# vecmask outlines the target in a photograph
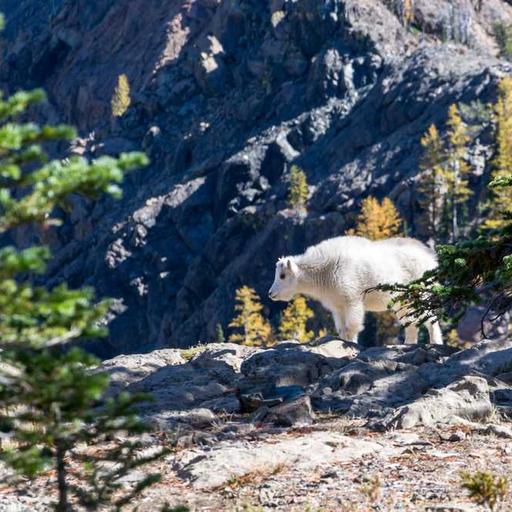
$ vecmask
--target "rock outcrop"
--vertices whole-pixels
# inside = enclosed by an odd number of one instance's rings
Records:
[[[367,427],[377,431],[426,427],[472,420],[481,422],[499,410],[508,416],[512,406],[512,388],[503,377],[512,369],[512,341],[485,341],[472,348],[458,352],[451,347],[403,345],[364,349],[327,337],[308,344],[285,342],[268,349],[259,349],[230,344],[214,344],[187,350],[159,350],[143,355],[119,356],[104,363],[102,367],[113,375],[112,393],[123,389],[150,393],[154,399],[141,407],[141,412],[161,430],[175,430],[178,425],[184,435],[195,434],[217,439],[232,435],[239,428],[245,431],[261,424],[285,427],[313,424],[316,415],[334,413],[364,419]]]
[[[512,341],[485,341],[467,350],[457,351],[451,347],[403,345],[365,349],[327,337],[308,344],[287,341],[268,349],[249,348],[231,344],[213,344],[185,350],[173,349],[159,350],[143,355],[118,356],[102,366],[113,375],[112,393],[118,392],[124,379],[124,390],[149,392],[154,398],[139,410],[156,428],[158,436],[171,441],[175,449],[164,467],[164,472],[171,472],[194,491],[194,500],[203,493],[224,493],[231,487],[243,486],[252,481],[261,481],[264,488],[273,487],[273,475],[290,470],[295,475],[287,485],[286,497],[294,478],[304,482],[308,475],[328,474],[335,479],[339,476],[335,468],[350,468],[358,475],[367,466],[396,467],[400,475],[419,464],[417,480],[428,480],[423,465],[464,457],[450,470],[453,482],[462,465],[473,466],[472,454],[452,451],[467,443],[480,460],[483,448],[475,452],[475,442],[487,447],[489,442],[505,445],[512,437],[512,432],[506,425],[495,422],[510,416],[512,409],[512,389],[508,376],[512,368]],[[392,500],[403,483],[396,483],[390,491]],[[361,480],[348,480],[343,476],[344,485],[352,486]],[[261,502],[269,506],[271,499],[265,494]],[[325,510],[338,510],[332,502]],[[421,463],[410,460],[417,456]]]
[[[512,8],[505,0],[415,0],[413,24],[407,28],[400,1],[368,0],[239,0],[231,3],[212,0],[120,0],[58,0],[43,3],[32,0],[8,0],[1,5],[8,20],[0,57],[0,87],[11,91],[20,87],[44,86],[51,102],[40,116],[77,125],[82,136],[69,150],[90,156],[141,148],[150,155],[153,164],[126,179],[124,200],[118,203],[105,199],[93,205],[77,198],[73,215],[46,243],[52,244],[56,257],[50,269],[49,282],[94,285],[99,295],[115,297],[109,341],[93,347],[103,356],[168,347],[182,347],[213,339],[217,322],[226,325],[232,314],[235,288],[250,283],[263,295],[271,282],[274,260],[283,254],[298,252],[323,238],[344,233],[365,194],[389,195],[399,207],[413,235],[423,237],[414,217],[415,182],[421,150],[419,138],[432,121],[443,126],[449,104],[493,101],[498,78],[512,69],[509,64],[498,59],[493,32],[496,23],[511,24]],[[298,215],[286,209],[286,186],[291,163],[305,168],[311,187],[308,215]],[[484,121],[477,128],[471,185],[478,191],[488,179],[489,129]],[[110,99],[119,74],[126,73],[131,86],[132,108],[116,122],[110,117]],[[266,304],[269,313],[276,317],[280,306]],[[35,233],[18,233],[21,245]]]

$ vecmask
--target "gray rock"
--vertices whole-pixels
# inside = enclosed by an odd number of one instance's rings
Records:
[[[205,401],[200,404],[201,408],[208,409],[214,413],[233,414],[242,412],[241,404],[237,397],[233,393],[225,396]]]
[[[265,416],[264,421],[268,421],[273,423],[277,426],[288,427],[309,425],[313,423],[315,417],[312,409],[310,397],[308,396],[303,396],[294,400],[288,401],[270,408]]]
[[[400,407],[397,411],[375,424],[374,427],[386,429],[403,428],[411,428],[419,425],[431,426],[439,422],[447,422],[458,419],[483,419],[492,413],[492,406],[489,396],[489,390],[486,380],[479,377],[465,377],[443,389],[433,389],[424,396],[418,399],[411,404]]]
[[[175,410],[156,412],[143,416],[153,428],[159,431],[163,431],[180,432],[180,428],[187,427],[193,428],[201,430],[211,426],[217,420],[217,416],[210,410],[205,408],[198,408],[183,411]]]
[[[245,382],[272,384],[276,386],[287,386],[292,385],[307,386],[322,376],[330,372],[335,368],[344,364],[343,358],[355,354],[354,346],[347,345],[343,342],[327,338],[312,344],[301,344],[297,342],[282,342],[271,349],[257,353],[242,364],[241,369],[246,378]]]
[[[505,425],[501,425],[489,424],[484,427],[479,429],[478,432],[485,435],[493,435],[500,438],[507,439],[512,439],[512,429]]]
[[[133,383],[139,382],[159,369],[163,369],[172,366],[185,364],[185,360],[182,356],[180,351],[175,349],[166,349],[144,354],[122,355],[103,362],[101,368],[110,374],[111,389],[112,393],[117,393],[122,389]]]
[[[382,446],[381,444],[348,437],[334,432],[313,432],[307,435],[302,435],[292,438],[282,438],[270,444],[260,443],[250,445],[242,441],[220,443],[210,450],[206,451],[198,449],[187,452],[176,463],[179,474],[184,480],[191,481],[196,489],[207,489],[220,487],[229,481],[252,473],[269,474],[284,466],[293,466],[295,470],[310,472],[319,466],[351,461],[377,452],[384,457],[398,454],[401,450]]]
[[[305,393],[303,387],[296,385],[282,386],[278,386],[266,384],[254,386],[252,381],[246,381],[242,380],[238,389],[238,395],[242,405],[244,412],[252,412],[262,407],[271,407],[302,397]]]
[[[307,424],[314,420],[314,412],[335,412],[368,419],[369,426],[379,429],[400,428],[483,419],[491,413],[492,407],[507,409],[511,403],[510,390],[498,377],[512,368],[512,340],[488,341],[457,353],[446,347],[400,346],[376,347],[360,351],[356,347],[328,337],[307,344],[287,341],[268,349],[251,348],[228,343],[206,345],[186,350],[164,349],[145,354],[124,355],[105,362],[103,366],[113,377],[112,394],[124,389],[149,393],[154,400],[140,405],[141,414],[153,420],[158,427],[171,429],[186,424],[193,429],[208,427],[227,414],[241,415],[241,421],[281,425]]]

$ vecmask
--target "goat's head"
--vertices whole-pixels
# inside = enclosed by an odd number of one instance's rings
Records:
[[[275,301],[290,301],[297,292],[298,270],[298,266],[292,258],[287,257],[285,258],[280,258],[276,264],[275,276],[274,281],[269,291],[269,297]]]

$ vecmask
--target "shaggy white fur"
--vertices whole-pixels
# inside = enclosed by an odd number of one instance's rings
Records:
[[[305,254],[280,258],[276,265],[275,280],[268,293],[272,300],[290,301],[295,294],[302,294],[317,300],[332,313],[336,328],[341,338],[356,342],[359,334],[363,328],[365,311],[379,312],[386,311],[392,297],[390,293],[379,291],[366,291],[381,284],[408,283],[422,276],[424,272],[437,266],[436,256],[425,244],[410,238],[394,238],[378,241],[371,241],[361,237],[346,236],[329,239],[307,249]],[[431,343],[442,344],[442,336],[439,323],[434,320],[426,323]],[[405,343],[417,343],[418,325],[410,324],[405,327]],[[397,315],[402,324],[408,324],[413,319],[402,316],[397,310]]]

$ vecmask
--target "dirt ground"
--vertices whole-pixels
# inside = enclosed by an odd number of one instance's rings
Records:
[[[149,490],[140,503],[140,510],[147,512],[154,510],[158,503],[167,501],[174,506],[180,504],[188,506],[193,511],[275,511],[306,512],[334,511],[349,512],[378,511],[475,511],[487,509],[474,503],[461,485],[461,471],[489,471],[497,475],[510,476],[512,467],[512,440],[476,433],[471,426],[453,426],[430,430],[390,432],[383,434],[367,431],[356,422],[334,421],[325,422],[312,428],[341,431],[351,436],[397,446],[407,444],[408,435],[420,438],[417,442],[411,442],[399,456],[384,460],[378,452],[350,462],[321,466],[306,474],[291,467],[284,467],[270,473],[261,471],[234,479],[224,486],[210,491],[199,491],[189,483],[184,482],[168,469],[168,462],[160,467],[164,476],[161,483]],[[497,507],[499,511],[512,511],[512,496],[510,491]],[[281,434],[285,436],[300,436],[308,433],[303,429]]]
[[[159,511],[166,503],[172,507],[182,505],[193,511],[240,511],[335,512],[398,511],[471,511],[488,510],[472,501],[461,485],[461,472],[483,470],[508,477],[511,473],[512,455],[512,440],[479,433],[473,425],[468,424],[420,430],[377,433],[365,429],[360,421],[325,418],[313,426],[278,432],[258,428],[246,435],[248,447],[255,443],[271,445],[285,439],[309,435],[318,431],[340,432],[354,440],[376,441],[384,447],[400,447],[401,454],[385,458],[380,452],[364,455],[348,462],[319,465],[312,471],[304,472],[293,466],[284,465],[267,471],[264,467],[240,477],[234,477],[220,487],[208,489],[198,489],[179,472],[176,462],[191,447],[175,449],[171,455],[155,464],[149,469],[161,471],[162,479],[159,483],[145,490],[142,496],[128,508],[142,512]],[[30,483],[25,490],[17,492],[12,486],[0,485],[0,512],[49,511],[48,485],[55,476],[50,474]],[[512,511],[512,496],[510,490],[497,507],[498,511]]]

